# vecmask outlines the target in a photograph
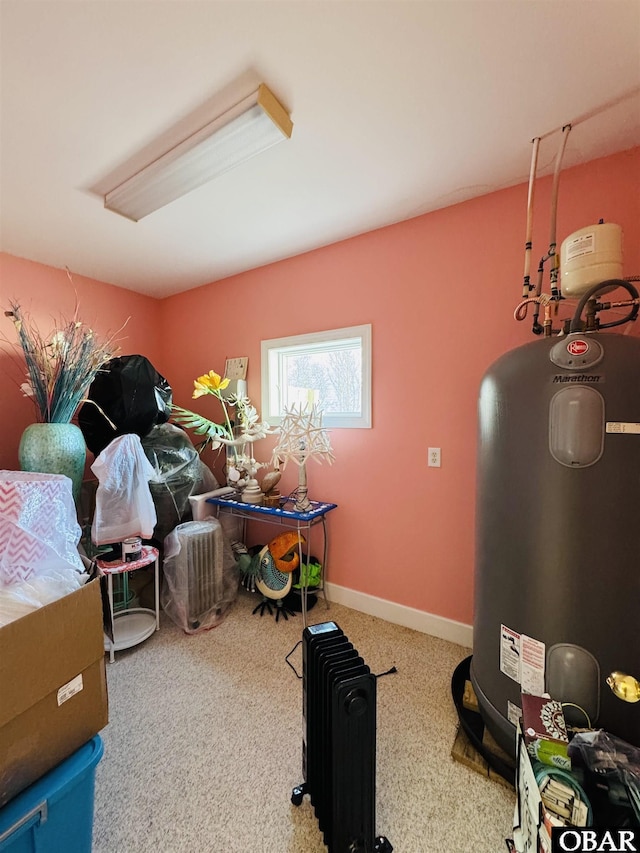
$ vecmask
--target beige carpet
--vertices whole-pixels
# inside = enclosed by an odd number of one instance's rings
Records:
[[[224,622],[211,631],[189,637],[163,616],[160,632],[136,648],[117,653],[115,663],[107,665],[111,723],[102,733],[106,753],[97,768],[93,853],[327,853],[307,796],[298,809],[290,803],[291,789],[302,781],[301,760],[302,716],[302,685],[284,659],[302,635],[301,615],[285,622],[250,614],[258,599],[243,591]],[[512,825],[514,792],[452,760],[450,753],[458,724],[450,693],[450,679],[456,664],[470,653],[467,649],[333,604],[327,612],[322,599],[309,614],[309,622],[336,621],[376,674],[396,665],[399,672],[379,679],[376,833],[387,836],[397,853],[502,853]],[[290,658],[301,673],[301,648]]]

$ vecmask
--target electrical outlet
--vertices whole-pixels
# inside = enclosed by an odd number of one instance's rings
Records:
[[[429,447],[428,450],[428,467],[441,467],[441,448]]]
[[[224,376],[231,380],[245,380],[247,371],[248,361],[248,357],[240,357],[238,358],[234,358],[226,359]]]

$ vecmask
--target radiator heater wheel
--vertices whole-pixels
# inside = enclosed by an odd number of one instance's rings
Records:
[[[295,787],[292,791],[291,798],[291,802],[294,806],[299,807],[302,803],[304,795],[306,792],[306,786],[304,784]]]

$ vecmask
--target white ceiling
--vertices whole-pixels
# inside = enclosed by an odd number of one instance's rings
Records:
[[[563,164],[567,167],[640,144],[640,2],[634,0],[194,0],[1,0],[1,98],[0,248],[7,252],[152,295],[169,295],[528,179],[532,136],[545,136],[540,155],[541,174],[551,172],[563,124],[574,122]],[[293,137],[135,224],[104,209],[101,194],[124,170],[159,152],[157,139],[174,140],[210,119],[212,108],[227,107],[253,90],[258,82],[266,82],[289,111],[294,123]]]

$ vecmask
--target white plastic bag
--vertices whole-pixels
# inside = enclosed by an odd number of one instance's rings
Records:
[[[71,570],[65,566],[58,570],[49,569],[46,574],[33,576],[28,580],[7,585],[0,583],[0,628],[40,607],[44,606],[75,591],[86,583],[89,575]]]
[[[156,474],[144,452],[138,435],[128,434],[116,438],[102,451],[91,467],[99,482],[96,494],[96,507],[92,525],[92,540],[97,545],[119,542],[130,536],[140,536],[144,539],[151,539],[157,520],[156,513],[148,482],[155,481]]]

